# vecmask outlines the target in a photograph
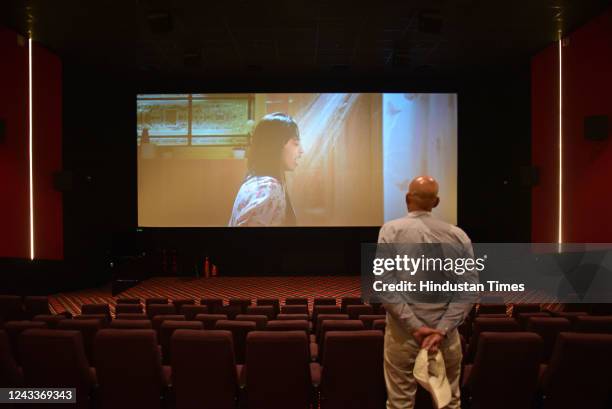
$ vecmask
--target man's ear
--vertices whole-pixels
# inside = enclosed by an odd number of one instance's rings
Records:
[[[433,208],[437,207],[439,205],[440,201],[439,197],[436,197],[436,199],[434,205],[431,207]]]

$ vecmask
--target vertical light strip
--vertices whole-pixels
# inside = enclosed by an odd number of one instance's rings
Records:
[[[32,93],[33,83],[32,68],[33,64],[32,57],[33,53],[32,50],[33,42],[30,36],[28,47],[29,54],[28,58],[29,74],[29,81],[28,85],[29,93],[29,127],[28,125],[29,133],[29,198],[30,232],[30,259],[33,260],[35,256],[34,222],[34,194],[33,171],[33,111],[32,107],[33,103]]]
[[[558,141],[559,150],[558,154],[559,158],[558,163],[558,198],[559,202],[558,209],[558,243],[562,245],[563,239],[563,145],[562,110],[563,106],[562,93],[563,89],[562,72],[562,38],[560,33],[558,43],[559,80],[559,109],[558,126],[559,130]]]

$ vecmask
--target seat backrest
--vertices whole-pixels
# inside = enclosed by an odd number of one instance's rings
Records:
[[[308,298],[302,297],[290,297],[285,299],[285,305],[308,305]]]
[[[352,305],[360,305],[364,304],[362,299],[360,298],[362,297],[342,297],[341,300],[341,312],[343,313],[347,313],[346,308],[347,306]]]
[[[142,313],[121,313],[116,315],[116,319],[129,320],[149,320],[148,316],[146,314]]]
[[[49,305],[49,301],[47,296],[25,296],[23,302],[24,311],[26,319],[31,319],[37,315],[50,315],[51,313]]]
[[[223,314],[198,314],[195,316],[195,320],[200,321],[204,324],[203,325],[204,329],[208,330],[209,329],[214,329],[215,325],[218,320],[226,320],[228,319],[227,315]]]
[[[270,305],[271,306],[262,305],[259,305],[255,306],[248,306],[246,309],[246,314],[251,315],[263,315],[267,317],[269,320],[274,319],[275,316],[274,307]]]
[[[201,305],[206,305],[208,308],[208,313],[212,314],[216,314],[221,313],[223,305],[223,300],[220,298],[203,298],[199,301]]]
[[[180,321],[166,320],[161,324],[160,331],[160,344],[162,348],[162,363],[167,364],[170,362],[170,358],[171,350],[170,348],[171,338],[174,332],[179,329],[203,330],[203,325],[201,321],[186,321],[184,320]]]
[[[325,305],[332,306],[336,306],[337,302],[336,298],[330,297],[314,297],[313,304],[313,306]]]
[[[141,304],[117,304],[115,308],[115,314],[130,313],[136,313],[140,314],[143,313],[143,308]]]
[[[204,305],[190,305],[186,304],[181,306],[178,313],[185,315],[186,320],[190,321],[195,319],[195,316],[199,314],[205,314],[209,312],[208,306]]]
[[[280,302],[278,298],[258,298],[256,302],[258,306],[272,306],[273,308],[274,313],[274,317],[279,314],[280,310]]]
[[[285,314],[281,313],[276,316],[276,320],[304,320],[308,321],[308,314]]]
[[[309,364],[308,337],[303,331],[252,331],[247,338],[246,384],[247,396],[248,408],[287,409],[307,409],[310,403],[311,387]]]
[[[215,330],[227,330],[232,332],[236,364],[244,364],[245,360],[246,346],[246,339],[249,332],[256,330],[256,323],[251,321],[241,321],[219,320],[215,322]]]
[[[517,303],[512,305],[512,317],[515,317],[520,313],[541,312],[541,308],[540,304],[534,303]]]
[[[267,322],[266,330],[277,331],[303,331],[307,334],[309,330],[309,326],[308,321],[304,320],[272,320]]]
[[[321,327],[318,335],[317,342],[319,345],[319,357],[323,360],[325,353],[325,349],[324,351],[326,333],[330,331],[356,331],[365,330],[363,322],[359,320],[326,320],[321,323]]]
[[[475,357],[478,344],[478,340],[481,332],[516,332],[521,331],[521,327],[515,319],[511,318],[488,318],[476,317],[474,320],[472,331],[466,355],[466,362],[471,363]]]
[[[56,328],[60,321],[65,320],[68,318],[64,315],[58,314],[40,314],[33,317],[31,321],[37,321],[44,322],[47,324],[48,328],[52,329]]]
[[[318,314],[316,318],[316,322],[313,318],[313,330],[316,334],[324,321],[329,320],[348,320],[349,318],[348,314]]]
[[[152,324],[150,320],[146,319],[139,320],[131,319],[115,319],[110,324],[109,328],[116,329],[152,329]]]
[[[284,314],[308,314],[308,307],[307,305],[297,304],[289,304],[281,307],[281,313]]]
[[[521,408],[530,409],[536,394],[543,344],[541,337],[535,333],[525,332],[514,332],[510,333],[496,332],[482,332],[479,338],[477,352],[472,368],[465,382],[469,392],[469,398],[472,403],[473,407],[484,408],[516,409]]]
[[[349,305],[347,306],[346,307],[346,312],[349,316],[349,319],[359,319],[359,316],[363,314],[364,315],[370,315],[374,313],[373,307],[369,305]]]
[[[19,339],[19,347],[25,383],[29,387],[57,388],[62,387],[76,388],[78,407],[87,407],[87,401],[89,392],[95,383],[90,371],[90,366],[85,354],[81,332],[69,330],[64,331],[47,329],[30,329],[21,333]]]
[[[98,303],[94,304],[83,304],[81,307],[81,315],[103,315],[107,317],[107,321],[111,321],[111,315],[110,308],[109,304],[103,303]]]
[[[541,336],[543,340],[543,348],[542,361],[543,363],[548,362],[555,344],[557,336],[560,332],[566,332],[571,330],[571,325],[570,321],[564,318],[556,317],[530,317],[527,322],[527,331],[534,332]]]
[[[149,319],[153,319],[156,315],[175,315],[177,312],[176,307],[172,304],[148,304],[146,309],[146,313]]]
[[[151,297],[145,299],[145,306],[147,306],[147,307],[151,304],[168,304],[169,301],[168,298],[162,297]]]
[[[380,331],[364,330],[360,331],[330,331],[325,334],[325,354],[322,362],[323,368],[320,388],[322,409],[346,408],[378,408],[383,409],[385,405],[385,387],[383,369],[383,351],[384,337]]]
[[[313,330],[317,331],[316,330],[318,323],[317,319],[319,314],[341,314],[341,309],[339,306],[331,305],[316,305],[313,307],[312,318],[313,326]]]
[[[4,329],[8,336],[9,342],[13,356],[19,366],[21,362],[20,351],[19,353],[18,345],[19,335],[24,331],[28,329],[44,329],[49,328],[45,322],[37,321],[31,321],[24,320],[20,321],[9,321],[4,324]]]
[[[76,330],[80,332],[82,336],[82,340],[84,349],[89,363],[93,367],[93,352],[95,336],[102,326],[99,320],[63,320],[58,325],[58,329],[65,330]]]
[[[256,329],[259,330],[265,330],[267,322],[268,322],[268,318],[266,315],[244,314],[240,314],[235,317],[236,322],[237,321],[248,321],[255,322],[256,324]]]
[[[367,314],[365,315],[363,314],[359,316],[359,318],[364,324],[365,329],[372,329],[372,325],[375,320],[384,319],[382,320],[386,319],[386,315],[372,314]]]
[[[139,298],[129,297],[121,297],[116,299],[116,304],[141,304],[141,300]]]
[[[379,330],[384,332],[386,327],[386,318],[384,319],[377,319],[373,321],[372,325],[372,329],[375,330]]]
[[[538,312],[523,312],[516,314],[516,319],[524,331],[527,327],[528,320],[532,317],[541,317],[545,318],[547,317],[551,317],[550,313],[545,311],[542,311]]]
[[[8,336],[5,330],[0,330],[0,384],[4,387],[15,387],[23,385],[23,377],[21,371],[16,362],[13,356],[13,352],[10,345]]]
[[[151,320],[153,329],[157,332],[158,336],[158,340],[159,339],[160,329],[163,322],[168,320],[177,321],[185,321],[185,319],[184,315],[170,314],[168,315],[158,315],[156,316]]]
[[[502,303],[499,304],[495,303],[480,303],[478,307],[477,314],[477,315],[482,314],[506,314],[506,305]]]
[[[585,315],[575,317],[573,329],[577,332],[588,333],[599,333],[612,334],[612,316],[589,316]]]
[[[185,298],[183,299],[176,299],[172,300],[172,303],[175,307],[177,311],[180,311],[180,308],[184,305],[195,305],[195,300],[193,299],[189,299]]]
[[[184,329],[177,329],[171,339],[171,349],[172,383],[176,399],[176,409],[189,409],[193,408],[212,409],[235,409],[238,388],[238,383],[234,357],[232,335],[230,331],[214,330],[203,331]]]
[[[542,390],[545,397],[543,409],[596,408],[604,408],[610,393],[610,378],[609,371],[612,366],[612,334],[568,333],[558,334],[556,345],[542,380]]]
[[[22,301],[22,297],[15,295],[0,295],[0,322],[3,321],[20,320],[24,318],[24,313]]]
[[[103,329],[98,332],[95,340],[94,359],[99,387],[97,393],[98,400],[101,408],[108,409],[120,407],[125,408],[161,408],[160,394],[165,386],[162,374],[161,360],[157,344],[156,334],[154,330],[137,330]]]
[[[252,304],[252,303],[251,299],[243,298],[230,298],[228,301],[228,305],[231,306],[239,306],[240,308],[240,312],[238,313],[245,314],[246,312],[246,308]]]

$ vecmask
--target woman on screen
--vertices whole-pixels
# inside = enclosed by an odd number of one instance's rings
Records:
[[[298,159],[302,156],[303,152],[300,144],[298,124],[289,116],[279,112],[266,115],[259,122],[254,130],[248,155],[248,173],[237,194],[234,203],[229,225],[231,227],[278,226],[291,226],[296,224],[295,215],[287,190],[285,180],[285,171],[292,171],[298,166]]]

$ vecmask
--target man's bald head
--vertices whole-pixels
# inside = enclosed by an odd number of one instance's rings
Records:
[[[409,186],[409,190],[406,196],[406,201],[409,211],[430,211],[439,204],[438,192],[439,188],[437,181],[432,176],[419,176],[412,180]]]

